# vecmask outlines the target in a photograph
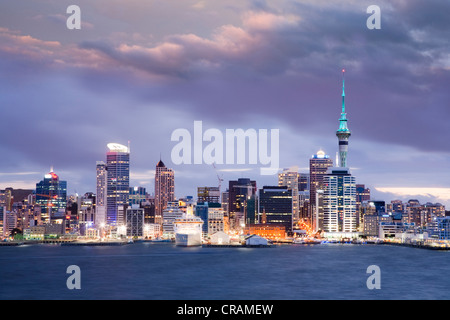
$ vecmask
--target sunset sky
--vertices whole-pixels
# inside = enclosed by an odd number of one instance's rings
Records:
[[[150,193],[154,193],[154,169],[160,158],[175,171],[175,196],[196,195],[197,186],[217,186],[217,174],[223,177],[222,191],[230,180],[246,177],[256,180],[258,187],[277,184],[277,176],[260,176],[260,165],[176,165],[171,162],[172,132],[180,127],[193,132],[194,121],[202,121],[204,130],[215,127],[224,133],[226,129],[280,129],[280,169],[295,166],[302,172],[308,172],[309,158],[321,148],[334,159],[338,150],[336,132],[341,111],[342,69],[346,70],[345,81],[346,107],[350,136],[348,162],[357,181],[372,189],[373,198],[387,201],[412,198],[450,205],[450,22],[450,2],[446,0],[352,1],[238,0],[216,1],[182,0],[161,1],[141,0],[40,0],[34,1],[2,0],[0,4],[0,155],[0,188],[34,188],[52,166],[61,179],[68,180],[68,193],[95,192],[95,161],[105,160],[106,144],[112,142],[131,145],[131,186],[145,186]],[[66,8],[74,3],[81,8],[81,30],[68,30]],[[367,7],[375,4],[381,8],[381,30],[366,28]]]

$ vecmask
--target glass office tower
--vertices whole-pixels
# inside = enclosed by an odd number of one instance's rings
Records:
[[[60,180],[58,175],[54,173],[52,169],[49,173],[45,175],[43,180],[36,184],[36,204],[41,206],[41,221],[50,223],[52,219],[59,219],[64,217],[67,204],[67,182]]]
[[[120,144],[111,143],[107,145],[109,149],[107,153],[106,169],[107,171],[107,186],[106,215],[106,224],[113,226],[123,225],[125,216],[119,216],[119,207],[123,208],[120,212],[124,215],[125,209],[128,204],[129,194],[129,176],[130,171],[129,169],[130,157],[129,148]]]

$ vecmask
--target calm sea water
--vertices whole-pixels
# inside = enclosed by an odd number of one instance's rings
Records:
[[[181,248],[169,243],[138,243],[129,245],[105,247],[86,247],[47,245],[31,245],[15,247],[0,247],[0,299],[98,299],[195,300],[199,299],[214,300],[248,300],[353,299],[450,299],[450,277],[448,277],[450,252],[381,245],[324,244],[320,245],[285,245],[271,248]],[[66,280],[71,275],[66,272],[68,265],[78,265],[81,271],[81,290],[68,290]],[[378,265],[381,271],[381,289],[368,290],[366,283],[369,276],[366,272],[369,265]]]

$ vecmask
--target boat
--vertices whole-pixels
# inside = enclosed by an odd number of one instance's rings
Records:
[[[202,246],[202,230],[203,220],[199,217],[193,215],[191,210],[187,210],[187,212],[183,214],[181,218],[177,218],[174,222],[175,238],[175,244],[178,246],[190,247],[193,246]]]
[[[310,238],[298,237],[299,238],[295,238],[293,241],[294,244],[318,244],[322,243],[322,241],[318,239],[314,238]]]

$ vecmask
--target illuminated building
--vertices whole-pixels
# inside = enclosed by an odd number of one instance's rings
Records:
[[[198,198],[197,202],[201,203],[205,202],[212,203],[220,203],[220,192],[219,187],[198,187],[197,190],[197,194]]]
[[[141,205],[145,200],[146,202],[146,188],[142,187],[130,187],[129,190],[129,206],[136,205]]]
[[[330,158],[323,150],[319,150],[316,154],[311,157],[309,161],[310,177],[310,186],[309,193],[310,191],[309,200],[310,210],[308,218],[313,220],[318,216],[323,216],[322,206],[320,204],[320,199],[318,199],[318,192],[321,193],[323,189],[323,177],[326,175],[328,168],[333,166],[333,162]],[[317,226],[317,221],[314,222]]]
[[[175,236],[175,228],[174,223],[176,219],[181,218],[184,212],[181,210],[179,206],[177,201],[171,201],[167,203],[166,207],[163,211],[162,216],[162,229],[163,237],[168,238],[174,238]]]
[[[280,239],[284,239],[286,236],[286,230],[285,226],[281,224],[269,223],[261,223],[257,224],[250,224],[246,225],[245,230],[245,234],[251,235],[254,234],[267,239],[273,240]]]
[[[356,201],[357,211],[358,211],[361,204],[365,201],[369,201],[370,199],[370,190],[369,188],[365,188],[365,185],[363,184],[356,184]]]
[[[270,224],[277,224],[285,226],[285,232],[289,234],[292,232],[293,228],[292,205],[292,190],[291,190],[284,186],[265,186],[259,190],[259,206],[260,222]]]
[[[60,180],[58,175],[53,172],[53,168],[49,173],[45,175],[43,180],[36,184],[36,205],[39,205],[41,208],[41,221],[48,223],[53,219],[60,219],[64,218],[66,208],[67,204],[67,182]]]
[[[239,231],[245,224],[245,217],[246,211],[247,201],[251,199],[256,192],[256,181],[251,180],[247,178],[240,178],[236,180],[229,181],[228,196],[228,201],[229,219],[230,229],[235,231]]]
[[[107,187],[106,191],[107,195],[106,206],[106,223],[111,226],[117,226],[123,224],[124,212],[121,213],[122,219],[120,216],[119,207],[121,207],[121,211],[126,211],[124,207],[128,205],[129,191],[129,181],[130,173],[129,175],[130,153],[128,147],[115,143],[111,143],[107,145],[109,149],[106,156],[107,183]]]
[[[329,168],[328,174],[324,178],[324,188],[323,208],[324,212],[323,217],[323,221],[324,231],[329,232],[357,232],[356,205],[356,186],[355,177],[351,175],[349,168],[340,168]]]
[[[166,167],[164,163],[160,160],[156,166],[155,181],[155,223],[162,223],[163,211],[166,209],[169,202],[174,201],[174,174],[173,170]]]
[[[336,166],[343,167],[347,167],[348,140],[351,135],[351,133],[347,126],[347,122],[345,106],[345,80],[344,78],[345,70],[343,70],[342,105],[342,109],[341,116],[339,120],[339,127],[336,133],[337,138],[338,136],[339,144],[339,164],[336,164]]]
[[[299,219],[299,183],[300,175],[298,171],[298,167],[293,167],[288,169],[284,169],[283,172],[278,174],[278,186],[285,186],[292,191],[292,208],[293,222],[296,223]]]
[[[97,161],[96,166],[96,193],[95,216],[95,224],[99,226],[106,223],[106,214],[107,190],[106,192],[107,186],[107,176],[106,163],[102,161]]]
[[[139,208],[138,205],[134,205],[131,207],[127,208],[126,213],[126,227],[127,229],[126,233],[127,237],[138,238],[143,238],[144,236],[144,210],[143,208]]]
[[[223,208],[219,207],[209,207],[208,210],[208,214],[207,225],[208,235],[210,235],[219,232],[223,232],[224,230],[224,213]]]
[[[4,230],[5,223],[5,219],[6,207],[1,205],[0,206],[0,235],[1,237],[5,237]]]

